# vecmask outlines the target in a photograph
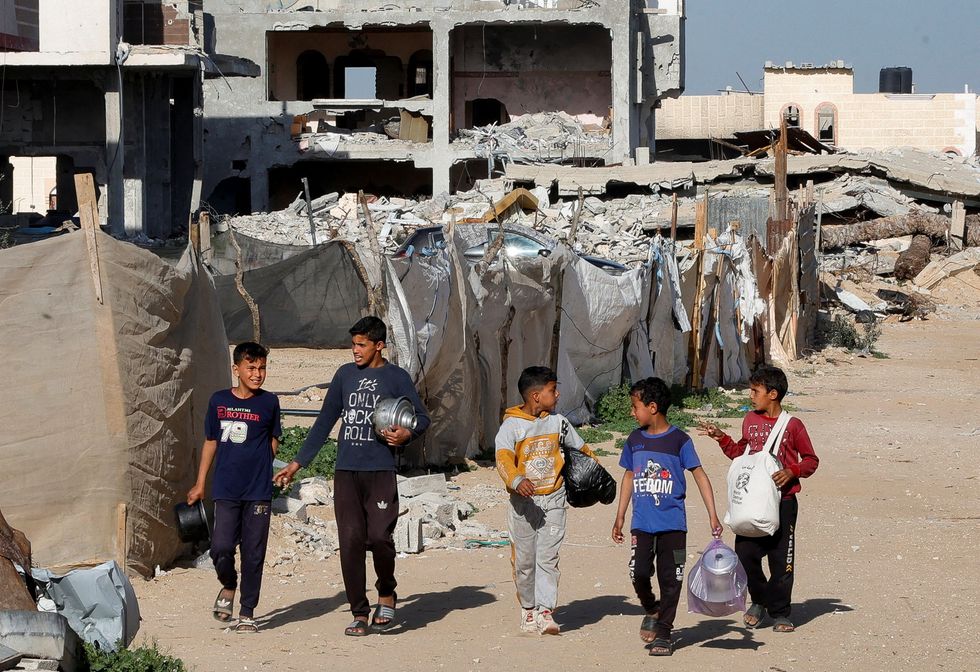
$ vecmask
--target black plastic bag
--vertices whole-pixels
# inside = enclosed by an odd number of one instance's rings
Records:
[[[598,503],[609,504],[616,499],[616,483],[612,476],[592,457],[578,450],[571,450],[565,445],[564,438],[568,428],[563,425],[562,438],[562,448],[564,455],[564,465],[562,469],[568,504],[576,509],[592,506]]]

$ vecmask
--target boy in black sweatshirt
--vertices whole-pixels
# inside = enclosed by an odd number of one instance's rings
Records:
[[[371,630],[385,630],[394,623],[396,596],[394,531],[399,510],[394,451],[425,432],[430,421],[408,373],[382,357],[387,331],[385,323],[375,316],[361,318],[351,329],[353,362],[338,369],[330,385],[320,413],[296,458],[274,476],[274,481],[281,486],[288,485],[297,471],[311,462],[324,444],[338,419],[342,419],[334,479],[334,500],[340,547],[341,568],[347,597],[354,619],[344,632],[350,636],[367,636],[370,607],[366,592],[366,551],[370,548],[377,577],[378,604],[371,620]],[[376,435],[373,425],[373,409],[382,398],[408,397],[415,409],[417,422],[414,432],[402,427],[390,427]]]

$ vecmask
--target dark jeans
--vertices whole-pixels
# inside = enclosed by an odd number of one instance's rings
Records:
[[[680,596],[686,557],[686,531],[672,531],[652,534],[634,529],[631,533],[632,539],[632,552],[630,562],[630,576],[635,592],[647,614],[659,613],[656,628],[656,636],[666,638],[670,638]],[[652,579],[655,567],[661,597],[659,602],[652,591]]]
[[[752,603],[764,606],[772,617],[790,617],[792,590],[794,581],[795,541],[795,532],[798,509],[798,503],[795,496],[781,501],[779,509],[780,526],[774,535],[761,537],[736,536],[734,549],[747,574],[748,588]],[[763,572],[762,559],[768,560],[769,576],[768,580]]]
[[[341,567],[347,598],[354,616],[367,616],[371,610],[366,591],[366,553],[370,548],[377,579],[375,586],[380,598],[394,595],[397,583],[394,575],[396,554],[393,534],[397,521],[399,508],[396,475],[394,471],[361,472],[338,470],[334,477],[334,501],[340,548]]]
[[[235,566],[236,547],[241,549],[241,573],[240,616],[252,617],[259,598],[271,516],[271,501],[215,500],[213,528],[210,553],[218,578],[224,588],[234,590],[238,588],[238,576]]]

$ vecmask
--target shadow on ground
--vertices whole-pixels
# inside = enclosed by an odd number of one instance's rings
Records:
[[[481,607],[495,602],[496,598],[486,587],[474,586],[458,586],[445,591],[416,594],[398,600],[396,619],[396,626],[389,631],[395,634],[419,629],[442,619],[452,612]]]
[[[272,629],[316,618],[346,606],[346,594],[342,591],[331,597],[325,598],[312,598],[289,605],[273,611],[257,619],[262,629]]]
[[[556,619],[560,624],[563,632],[569,632],[598,623],[606,616],[625,615],[636,615],[641,617],[644,613],[642,607],[629,601],[625,595],[608,595],[574,601],[565,606],[561,606],[556,613]]]

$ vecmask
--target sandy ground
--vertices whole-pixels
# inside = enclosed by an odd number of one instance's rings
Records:
[[[357,639],[341,635],[348,618],[337,557],[268,568],[258,613],[263,630],[257,635],[234,635],[210,618],[209,607],[218,586],[211,571],[177,569],[155,580],[135,584],[144,621],[139,637],[183,658],[194,670],[306,670],[373,665],[395,670],[632,669],[653,665],[709,670],[787,672],[798,670],[976,670],[980,651],[978,632],[980,496],[976,458],[980,447],[977,386],[980,381],[980,321],[970,320],[887,324],[878,346],[891,358],[876,359],[831,352],[797,364],[791,377],[792,402],[808,427],[821,460],[820,470],[805,483],[800,502],[793,635],[741,628],[740,616],[713,619],[687,613],[683,597],[674,630],[677,650],[667,663],[649,659],[637,635],[641,612],[627,579],[628,550],[609,541],[613,506],[570,511],[567,539],[562,552],[561,637],[542,638],[517,633],[518,612],[506,549],[434,550],[399,560],[399,626],[388,634]],[[345,353],[291,350],[273,352],[268,389],[281,390],[325,381]],[[722,510],[727,461],[711,440],[695,438]],[[696,493],[689,502],[689,562],[709,540],[706,517]],[[477,485],[500,486],[494,471],[485,468],[455,477],[463,497]],[[497,502],[482,506],[475,519],[504,529],[503,488]],[[617,457],[602,459],[612,469]]]

